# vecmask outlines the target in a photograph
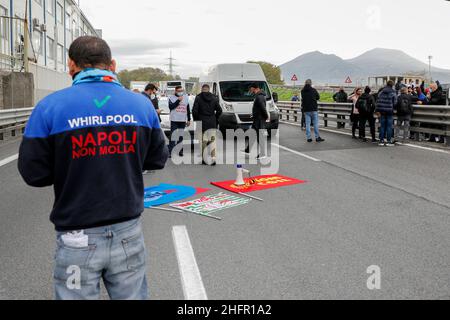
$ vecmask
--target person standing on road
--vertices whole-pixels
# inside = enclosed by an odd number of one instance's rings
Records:
[[[431,83],[429,88],[429,92],[427,95],[428,101],[427,105],[446,105],[446,97],[443,91],[443,89],[438,82],[435,82]],[[430,137],[429,141],[432,142],[439,142],[444,143],[444,138],[445,137],[432,134]],[[445,130],[445,126],[437,125],[429,125],[430,128],[436,129]]]
[[[184,90],[182,86],[177,86],[175,89],[175,95],[169,98],[170,119],[171,125],[171,135],[169,145],[169,156],[171,158],[172,152],[176,145],[183,143],[183,135],[181,131],[183,131],[190,126],[191,116],[189,101],[189,96],[185,94]],[[172,140],[172,136],[177,130],[180,134],[178,142]],[[179,152],[179,156],[183,156],[183,151]]]
[[[353,102],[353,106],[351,114],[352,128],[352,138],[354,139],[358,139],[356,136],[356,131],[360,126],[360,114],[359,109],[357,103],[359,99],[363,93],[362,88],[356,88],[353,94],[349,96],[349,101]],[[363,103],[366,100],[362,100]],[[363,138],[360,135],[359,138]]]
[[[222,109],[216,96],[210,93],[210,86],[206,84],[202,86],[202,92],[196,97],[193,108],[193,120],[201,122],[202,126],[202,131],[200,141],[202,148],[202,154],[203,164],[215,165],[215,152],[216,132],[218,125],[220,116],[222,115]],[[205,150],[209,145],[211,149],[211,160],[208,164],[208,158],[205,154]]]
[[[333,100],[337,103],[347,103],[348,101],[348,96],[344,89],[344,87],[340,87],[339,91],[334,94],[333,96]],[[338,129],[344,129],[345,127],[345,122],[338,122]],[[339,115],[336,117],[340,120],[346,120],[346,117],[341,115]]]
[[[387,82],[387,86],[383,89],[381,91],[378,96],[376,111],[379,115],[380,121],[380,139],[379,146],[396,146],[392,139],[393,133],[393,120],[394,108],[397,104],[397,95],[394,89],[394,82],[391,80]]]
[[[308,79],[305,83],[305,85],[301,92],[302,100],[302,109],[305,115],[306,127],[306,132],[307,140],[310,144],[312,142],[311,127],[311,121],[314,125],[314,130],[316,142],[324,142],[325,140],[320,137],[319,127],[318,106],[318,101],[320,100],[320,96],[317,90],[312,87],[312,80]]]
[[[20,173],[27,184],[34,187],[54,186],[55,200],[50,219],[55,225],[57,233],[54,276],[55,297],[59,300],[100,299],[100,280],[102,279],[111,299],[118,300],[128,299],[133,300],[147,299],[148,293],[146,275],[146,252],[140,217],[144,209],[144,187],[142,170],[156,170],[164,168],[168,155],[164,137],[156,113],[149,100],[122,87],[115,74],[116,62],[112,59],[109,45],[100,38],[85,36],[75,40],[70,47],[68,64],[73,83],[72,87],[51,94],[38,103],[30,117],[20,149],[18,166]]]
[[[395,129],[395,138],[397,142],[400,137],[400,133],[403,129],[403,137],[402,135],[403,142],[410,138],[410,123],[413,113],[413,97],[409,93],[407,88],[402,88],[400,96],[398,97],[398,101],[396,106],[397,114],[397,125]]]
[[[257,152],[258,154],[257,159],[261,159],[265,158],[264,150],[260,150],[261,148],[260,139],[260,135],[266,128],[266,123],[270,121],[270,115],[267,110],[267,98],[266,94],[260,87],[259,83],[255,83],[250,85],[249,90],[251,94],[255,96],[255,98],[252,110],[252,116],[253,122],[251,128],[256,132],[257,146]],[[250,142],[245,151],[246,154],[250,154]]]
[[[363,142],[367,142],[366,135],[366,123],[369,123],[372,140],[372,143],[376,143],[376,134],[374,113],[375,111],[376,105],[374,97],[371,94],[371,89],[367,86],[364,91],[364,92],[359,98],[356,104],[360,115],[359,123],[360,123],[359,131],[359,135]]]
[[[151,101],[158,115],[159,120],[161,123],[161,111],[159,107],[159,101],[157,95],[158,89],[155,84],[149,83],[145,88],[145,90],[141,93],[145,96]]]

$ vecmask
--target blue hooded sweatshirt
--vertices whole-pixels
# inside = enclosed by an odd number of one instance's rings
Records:
[[[50,219],[59,231],[80,230],[110,225],[138,218],[143,211],[144,189],[142,170],[151,170],[162,169],[167,161],[168,153],[158,117],[149,100],[143,96],[131,92],[123,88],[112,72],[96,69],[86,69],[76,76],[72,87],[53,93],[41,101],[35,108],[29,120],[20,149],[18,166],[21,174],[27,184],[36,187],[54,186],[55,200]]]

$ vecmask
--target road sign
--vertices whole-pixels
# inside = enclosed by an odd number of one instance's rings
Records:
[[[298,81],[298,78],[296,74],[294,74],[291,79],[291,81],[295,82]]]
[[[352,84],[353,83],[349,75],[345,81],[346,84]]]

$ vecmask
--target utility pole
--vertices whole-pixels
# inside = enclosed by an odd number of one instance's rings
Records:
[[[28,60],[29,50],[28,45],[30,41],[29,34],[28,15],[28,1],[25,1],[25,15],[23,23],[24,23],[24,45],[23,60],[25,72],[29,72],[29,58]],[[19,23],[21,22],[19,19]]]
[[[429,55],[428,57],[429,63],[429,74],[430,82],[434,81],[433,80],[432,75],[432,62],[433,56]]]
[[[173,77],[174,73],[174,66],[175,66],[173,62],[177,59],[174,59],[172,55],[172,51],[170,51],[170,57],[168,58],[169,62],[167,65],[169,66],[169,75]]]

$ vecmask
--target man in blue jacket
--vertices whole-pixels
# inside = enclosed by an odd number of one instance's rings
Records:
[[[376,113],[379,114],[380,122],[380,139],[379,146],[395,146],[395,143],[393,141],[393,122],[394,108],[397,104],[397,95],[394,89],[394,82],[391,80],[387,82],[387,86],[379,93],[377,103]]]
[[[50,219],[54,223],[57,233],[54,276],[54,283],[56,299],[98,299],[101,278],[111,299],[146,299],[148,295],[146,276],[146,253],[140,218],[143,211],[144,184],[142,170],[156,170],[164,168],[168,155],[162,130],[155,110],[147,98],[124,89],[118,81],[115,72],[116,64],[111,55],[111,51],[107,43],[101,39],[87,36],[76,39],[69,49],[69,69],[74,82],[71,87],[49,95],[36,106],[27,125],[19,156],[19,170],[26,183],[34,187],[54,186],[55,200]]]

